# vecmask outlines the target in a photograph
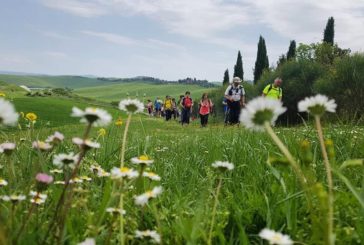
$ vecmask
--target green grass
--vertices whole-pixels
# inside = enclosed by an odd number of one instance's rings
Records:
[[[143,186],[135,182],[130,183],[134,188],[125,190],[124,206],[126,223],[125,228],[128,244],[141,244],[133,236],[135,230],[159,229],[164,244],[206,244],[210,224],[214,195],[219,174],[211,168],[211,163],[217,160],[229,161],[235,164],[235,169],[223,175],[223,183],[217,208],[215,227],[213,231],[213,244],[264,244],[257,235],[262,228],[268,227],[290,235],[294,240],[310,244],[324,244],[324,217],[318,208],[312,213],[318,220],[311,221],[307,203],[293,172],[284,164],[269,166],[267,160],[269,156],[281,156],[279,150],[265,133],[250,132],[242,128],[226,127],[216,123],[201,129],[196,121],[187,127],[181,127],[176,121],[166,122],[160,119],[137,115],[132,118],[126,149],[126,167],[137,167],[129,162],[131,158],[146,153],[156,161],[149,168],[160,175],[162,179],[160,183],[155,183],[145,180]],[[15,193],[26,193],[35,188],[34,175],[40,171],[48,173],[53,168],[52,161],[53,155],[63,152],[80,151],[71,142],[71,137],[82,136],[85,129],[84,125],[69,117],[71,105],[76,104],[81,107],[87,105],[70,100],[51,98],[19,98],[14,101],[18,110],[37,112],[39,118],[60,123],[51,125],[58,127],[40,127],[31,134],[26,130],[6,132],[0,135],[0,142],[7,140],[16,141],[18,145],[16,152],[10,159],[0,155],[3,167],[0,171],[0,177],[8,180],[10,185],[0,188],[0,195]],[[111,197],[111,202],[107,205],[113,183],[110,179],[97,177],[89,169],[90,164],[98,163],[108,172],[112,167],[119,166],[120,146],[125,124],[120,128],[113,125],[106,128],[107,133],[105,137],[98,137],[97,128],[92,129],[90,136],[101,143],[101,149],[89,151],[81,165],[80,174],[92,177],[92,181],[76,185],[72,206],[69,210],[65,233],[61,243],[72,244],[83,241],[87,237],[95,237],[98,244],[104,244],[108,238],[111,230],[111,244],[117,244],[119,223],[116,217],[102,215],[107,206],[117,207],[119,195]],[[335,230],[338,244],[362,244],[364,240],[364,209],[340,179],[335,175]],[[325,136],[333,140],[335,144],[335,161],[331,161],[335,169],[348,159],[364,158],[364,128],[350,125],[326,125]],[[325,172],[315,131],[311,127],[275,128],[275,130],[296,158],[300,158],[300,142],[305,139],[312,143],[313,162],[302,166],[318,182],[325,183]],[[19,244],[37,244],[43,239],[54,214],[55,206],[63,186],[51,185],[46,192],[49,196],[45,204],[38,207],[28,220],[26,228],[19,238]],[[26,219],[30,204],[28,200],[17,205],[12,217],[10,203],[0,202],[0,241],[11,241],[16,235],[21,225]],[[40,153],[30,148],[31,142],[37,138],[43,140],[56,130],[66,134],[66,141],[49,153]],[[164,191],[161,196],[151,201],[149,205],[142,209],[134,204],[133,197],[156,185],[163,185]],[[362,167],[358,166],[343,172],[357,188],[361,187],[363,176]],[[15,163],[16,181],[12,181],[9,164],[11,160]],[[120,114],[112,108],[104,107],[116,116]],[[64,174],[54,174],[56,180],[61,180]],[[51,233],[48,241],[55,237],[55,233]],[[118,194],[121,187],[117,187],[114,193]],[[319,200],[315,198],[315,202],[318,206]],[[13,223],[11,228],[10,219]]]

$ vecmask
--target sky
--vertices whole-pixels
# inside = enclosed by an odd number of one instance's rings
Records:
[[[121,77],[150,76],[168,80],[174,80],[190,77],[212,81],[222,81],[224,72],[228,68],[231,78],[239,49],[243,58],[244,78],[249,80],[253,79],[253,71],[257,50],[257,44],[260,34],[265,38],[270,65],[275,65],[279,56],[287,51],[291,39],[299,43],[321,42],[327,19],[332,15],[335,19],[335,40],[341,48],[349,48],[354,52],[364,52],[364,0],[206,0],[0,0],[0,70],[57,75],[91,75],[109,77]]]

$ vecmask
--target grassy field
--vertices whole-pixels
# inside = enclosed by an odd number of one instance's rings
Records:
[[[63,185],[52,184],[43,192],[49,194],[46,203],[37,206],[30,203],[29,191],[36,189],[35,175],[39,172],[50,173],[54,166],[51,161],[56,154],[80,151],[71,142],[72,137],[81,137],[85,131],[85,125],[78,123],[79,119],[69,117],[72,105],[83,107],[88,103],[56,97],[43,98],[15,96],[13,100],[18,111],[36,112],[39,118],[34,131],[25,127],[21,130],[14,129],[5,131],[0,135],[0,142],[10,141],[17,143],[17,149],[11,156],[1,155],[0,178],[6,179],[10,184],[0,187],[0,195],[27,194],[27,200],[16,204],[0,201],[0,244],[40,244],[44,239],[46,244],[75,244],[89,237],[95,238],[98,244],[120,244],[120,215],[105,214],[106,207],[119,207],[120,193],[123,193],[123,209],[127,211],[124,217],[125,223],[123,236],[127,244],[145,244],[135,237],[135,230],[157,230],[164,244],[204,244],[208,243],[213,218],[212,244],[264,244],[257,234],[266,227],[288,234],[299,244],[325,244],[325,197],[326,175],[315,130],[311,127],[274,128],[278,135],[297,159],[302,159],[301,143],[306,139],[311,145],[312,160],[308,163],[301,162],[302,167],[312,183],[314,208],[310,209],[306,198],[294,174],[286,164],[279,150],[265,133],[254,133],[238,127],[225,127],[220,124],[212,124],[207,128],[200,128],[196,121],[187,127],[181,127],[176,121],[166,122],[160,119],[137,115],[133,116],[128,134],[125,156],[125,166],[138,169],[129,159],[145,154],[155,161],[147,170],[157,173],[161,178],[161,182],[144,179],[125,180],[122,184],[107,177],[99,177],[88,168],[97,162],[106,172],[120,165],[120,149],[127,116],[106,104],[101,105],[113,115],[114,120],[120,115],[125,123],[120,127],[113,124],[106,128],[106,136],[100,136],[97,128],[92,128],[89,137],[100,142],[101,148],[88,151],[80,166],[79,176],[89,176],[91,180],[73,184],[73,197],[68,207],[67,219],[62,222],[62,212],[54,220],[56,207],[62,191]],[[364,210],[362,194],[355,196],[342,179],[334,174],[335,192],[335,231],[337,244],[364,244]],[[364,157],[364,128],[351,125],[327,125],[324,130],[325,136],[334,142],[334,158],[330,159],[336,171],[347,159],[359,159]],[[65,135],[65,141],[49,152],[39,152],[31,148],[31,142],[37,139],[44,140],[57,129]],[[134,204],[134,197],[158,185],[163,186],[163,193],[143,207]],[[347,177],[355,190],[359,193],[363,177],[362,166],[355,166],[339,172]],[[216,160],[229,161],[235,165],[234,170],[221,174],[210,166]],[[62,180],[72,171],[65,168],[62,174],[51,173],[56,180]],[[220,180],[222,184],[217,203],[215,202],[217,187]],[[65,229],[61,235],[58,229],[64,221]],[[54,222],[57,229],[47,232]],[[15,178],[10,167],[14,166]]]

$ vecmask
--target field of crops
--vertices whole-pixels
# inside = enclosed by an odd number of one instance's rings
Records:
[[[85,102],[59,97],[40,98],[36,97],[14,96],[13,101],[18,112],[23,112],[25,116],[19,119],[19,128],[1,128],[0,142],[15,142],[17,147],[10,154],[0,153],[0,197],[0,244],[76,244],[92,237],[99,244],[146,244],[150,242],[169,244],[266,244],[259,235],[265,227],[288,235],[296,244],[327,244],[327,179],[319,142],[315,128],[308,121],[306,126],[273,129],[297,161],[306,177],[308,189],[304,189],[286,158],[266,132],[252,132],[242,127],[224,127],[222,123],[214,123],[203,129],[196,120],[186,127],[182,127],[175,121],[166,122],[159,118],[151,118],[142,114],[133,114],[127,136],[123,142],[128,115],[106,104],[93,105],[107,110],[113,117],[111,124],[105,128],[93,127],[89,130],[86,124],[80,123],[78,118],[70,116],[73,105],[83,109],[90,105]],[[327,145],[334,178],[334,232],[337,244],[362,244],[364,240],[364,200],[362,191],[364,144],[364,127],[352,125],[324,124],[324,137],[332,143]],[[73,153],[83,154],[76,175],[73,168],[57,165],[54,160],[62,153]],[[33,142],[39,140],[44,141],[56,131],[60,132],[66,137],[48,149],[37,149]],[[72,137],[85,137],[99,143],[100,147],[86,151],[74,144]],[[211,166],[217,161],[226,161],[235,165],[232,170],[221,171]],[[135,156],[142,160],[153,159],[153,163],[146,166],[135,164]],[[39,181],[39,172],[53,177],[48,184]],[[9,201],[6,196],[13,195],[24,195],[25,200]],[[126,177],[109,178],[113,171],[118,171]],[[27,117],[26,113],[35,113],[38,118]],[[69,186],[65,185],[66,180],[72,180]],[[30,191],[38,191],[32,197]]]

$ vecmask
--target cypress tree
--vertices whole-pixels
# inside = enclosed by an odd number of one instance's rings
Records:
[[[243,70],[243,66],[242,57],[240,51],[238,53],[236,64],[234,67],[234,72],[233,77],[239,77],[242,81],[243,79],[243,74],[244,74]]]
[[[254,75],[254,83],[256,83],[259,79],[262,74],[264,69],[268,69],[269,67],[269,62],[267,54],[266,46],[264,38],[261,36],[260,36],[258,44],[257,57],[255,64]]]
[[[229,76],[229,72],[227,68],[224,74],[223,85],[225,85],[229,84],[230,79]]]
[[[294,59],[296,55],[296,44],[295,40],[291,40],[290,43],[290,44],[286,57],[287,60],[289,60],[293,58]]]
[[[332,45],[334,44],[334,18],[332,17],[330,17],[327,22],[324,32],[324,36],[323,41]]]

